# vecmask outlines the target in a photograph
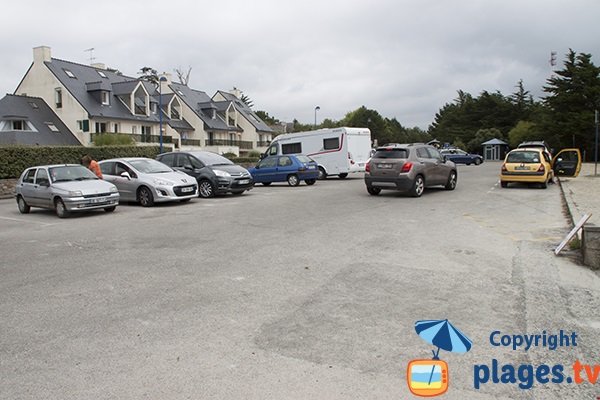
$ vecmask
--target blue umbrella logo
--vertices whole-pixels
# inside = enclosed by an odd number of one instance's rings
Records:
[[[472,348],[472,341],[446,319],[444,320],[424,320],[415,322],[415,329],[418,335],[429,343],[437,347],[437,351],[432,350],[433,356],[433,360],[439,360],[439,355],[440,349],[457,353],[466,353]],[[432,367],[428,382],[430,385],[436,366]]]

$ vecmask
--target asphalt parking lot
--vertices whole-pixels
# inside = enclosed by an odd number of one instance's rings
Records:
[[[360,176],[316,182],[315,186],[259,185],[246,194],[144,208],[133,204],[120,205],[114,213],[94,212],[60,220],[50,211],[34,210],[28,215],[19,214],[14,200],[0,200],[0,321],[0,399],[307,399],[404,399],[410,396],[406,383],[406,365],[411,359],[431,357],[431,347],[414,332],[415,320],[448,318],[473,340],[473,349],[465,355],[442,353],[453,372],[447,399],[530,398],[594,398],[600,392],[591,385],[541,385],[525,392],[514,384],[488,384],[476,391],[473,387],[473,367],[495,358],[507,363],[566,363],[578,359],[598,363],[600,284],[597,275],[573,262],[569,255],[554,257],[552,251],[569,229],[558,187],[554,185],[545,190],[520,187],[501,189],[497,183],[499,163],[485,163],[480,166],[460,166],[457,190],[431,189],[417,199],[389,192],[369,197]],[[530,333],[561,330],[578,332],[581,339],[577,349],[520,352],[489,346],[489,332]]]

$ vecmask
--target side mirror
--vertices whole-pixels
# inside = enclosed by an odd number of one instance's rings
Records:
[[[125,171],[120,174],[121,177],[126,178],[129,180],[131,180],[131,177],[129,173]]]
[[[257,164],[255,167],[255,169],[260,169],[260,164]]]
[[[260,157],[261,160],[265,158],[266,157],[266,153],[262,153],[261,152]]]
[[[446,155],[442,155],[442,160],[444,163],[447,162],[448,159]]]
[[[49,181],[46,180],[42,180],[38,182],[38,185],[44,187],[49,187],[50,185]]]
[[[182,167],[186,170],[194,170],[194,169],[191,164],[187,164]]]

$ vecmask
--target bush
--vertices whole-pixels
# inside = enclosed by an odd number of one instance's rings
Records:
[[[95,146],[125,146],[134,145],[135,143],[132,136],[127,134],[116,134],[104,133],[102,134],[95,134],[93,137],[93,141]]]
[[[257,151],[253,150],[253,151],[248,152],[247,157],[250,158],[256,158],[256,159],[260,158],[261,153]]]
[[[82,156],[88,154],[96,160],[100,161],[106,159],[120,157],[142,157],[155,158],[159,153],[159,146],[109,146],[95,147],[73,146],[8,146],[4,147],[0,147],[0,179],[18,178],[25,169],[37,165],[60,164],[72,163],[79,164]],[[169,151],[168,147],[165,151]]]
[[[227,152],[229,153],[223,153],[222,156],[229,159],[229,160],[233,160],[239,157],[234,153]]]

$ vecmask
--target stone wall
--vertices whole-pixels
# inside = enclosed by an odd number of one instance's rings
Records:
[[[17,181],[17,179],[0,179],[0,199],[10,198],[14,197],[15,190],[15,186]]]

